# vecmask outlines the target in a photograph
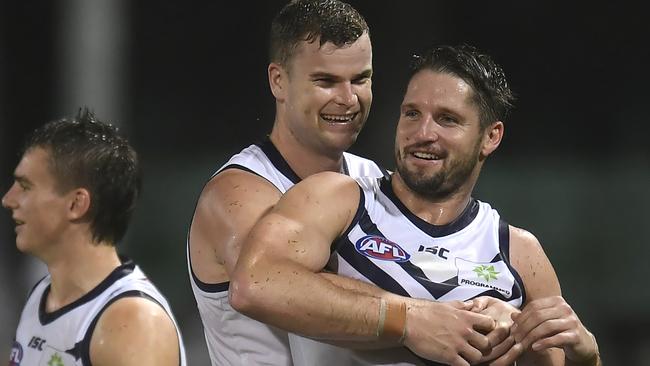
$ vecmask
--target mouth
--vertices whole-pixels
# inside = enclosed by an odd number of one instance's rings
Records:
[[[433,153],[416,151],[415,152],[411,152],[411,155],[419,159],[431,161],[435,161],[443,159],[442,158],[442,157],[438,155]]]
[[[360,112],[354,112],[356,113],[336,114],[320,114],[320,117],[325,121],[329,123],[336,124],[344,124],[352,122],[356,117],[359,113]]]

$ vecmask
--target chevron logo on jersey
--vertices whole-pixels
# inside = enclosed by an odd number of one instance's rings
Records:
[[[408,253],[397,244],[381,236],[367,235],[358,240],[355,245],[355,249],[364,256],[374,259],[397,262],[404,262],[409,260],[410,256]]]
[[[10,355],[9,360],[9,366],[20,366],[23,356],[23,350],[22,346],[19,342],[15,341],[13,345]]]

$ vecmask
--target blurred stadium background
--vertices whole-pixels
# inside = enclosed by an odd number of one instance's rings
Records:
[[[650,359],[650,292],[644,281],[650,281],[650,153],[648,112],[650,49],[646,44],[650,33],[644,13],[633,4],[608,2],[510,1],[495,2],[411,0],[389,1],[351,0],[371,25],[374,56],[374,102],[368,123],[353,151],[392,167],[393,134],[411,54],[431,44],[471,43],[488,52],[503,66],[518,97],[515,111],[506,123],[506,139],[484,169],[475,196],[493,204],[511,224],[530,229],[540,239],[559,276],[565,297],[598,337],[605,365],[647,365]],[[27,132],[47,121],[76,113],[79,106],[88,105],[100,119],[119,125],[142,156],[145,191],[121,251],[135,259],[168,297],[182,326],[191,365],[209,365],[201,327],[186,273],[185,235],[195,201],[206,178],[232,154],[270,132],[274,104],[266,82],[266,43],[271,18],[286,1],[221,2],[217,1],[166,2],[111,0],[0,1],[0,192],[9,188],[20,142]],[[16,252],[11,218],[3,209],[0,220],[0,359],[8,356],[18,316],[27,292],[44,271],[42,265]]]

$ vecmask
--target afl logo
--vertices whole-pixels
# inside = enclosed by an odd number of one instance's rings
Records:
[[[367,257],[380,260],[399,262],[409,261],[410,255],[403,250],[398,244],[392,242],[384,237],[368,235],[363,237],[356,242],[355,248],[358,252]]]
[[[9,360],[9,366],[20,366],[23,356],[23,351],[22,347],[20,343],[16,341],[13,345],[10,355]]]

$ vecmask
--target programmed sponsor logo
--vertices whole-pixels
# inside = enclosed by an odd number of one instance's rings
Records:
[[[397,244],[383,237],[379,236],[367,235],[358,240],[355,245],[355,249],[364,256],[374,259],[397,262],[404,262],[409,260],[410,255]]]

